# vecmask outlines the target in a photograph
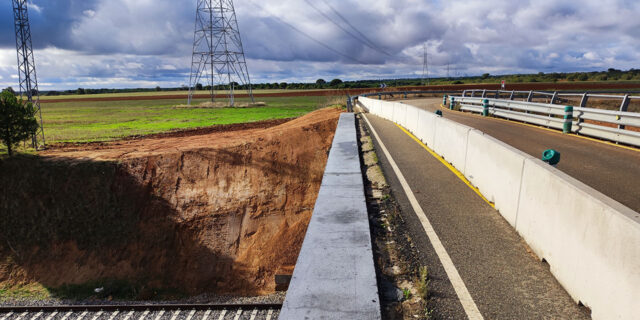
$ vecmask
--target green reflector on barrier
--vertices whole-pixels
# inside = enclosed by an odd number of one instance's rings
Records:
[[[549,149],[544,151],[542,156],[542,160],[550,164],[551,165],[555,165],[559,163],[560,161],[561,154],[557,151],[552,149]]]

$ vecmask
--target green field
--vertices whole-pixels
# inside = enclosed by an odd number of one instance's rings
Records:
[[[186,100],[145,100],[84,102],[42,103],[42,113],[47,144],[65,142],[80,142],[107,141],[134,135],[143,135],[169,131],[171,130],[204,127],[220,124],[242,123],[273,119],[297,117],[314,110],[341,102],[341,98],[318,96],[312,97],[284,97],[262,98],[258,100],[267,104],[263,107],[247,108],[213,108],[209,109],[187,108],[176,108],[176,105],[184,104]],[[249,101],[247,99],[237,99],[238,106]],[[0,144],[0,153],[6,153],[6,148]],[[18,152],[34,152],[22,147]],[[194,105],[207,100],[203,100],[194,100]]]
[[[147,91],[143,92],[112,93],[88,94],[84,94],[80,95],[76,94],[72,95],[46,96],[40,96],[41,101],[68,99],[89,98],[119,97],[129,97],[152,96],[182,95],[186,96],[188,95],[188,91]],[[275,93],[309,91],[322,91],[322,89],[296,90],[292,89],[288,90],[284,89],[261,89],[257,90],[253,90],[253,94],[266,94]],[[200,90],[202,91],[195,91],[194,94],[198,95],[202,94],[206,95],[211,93],[209,91]],[[238,90],[237,94],[246,94],[246,90]],[[216,91],[216,93],[222,94],[226,94],[226,91]]]

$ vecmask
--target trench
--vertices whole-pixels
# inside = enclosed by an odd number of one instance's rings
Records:
[[[51,151],[39,156],[23,156],[0,160],[0,287],[38,283],[62,299],[84,287],[88,290],[105,281],[128,288],[129,299],[152,299],[162,292],[173,292],[188,295],[207,293],[238,295],[260,295],[272,293],[276,290],[274,278],[277,271],[295,265],[318,192],[339,114],[336,109],[323,109],[274,127],[165,139],[140,140],[133,143],[111,144],[98,150]]]

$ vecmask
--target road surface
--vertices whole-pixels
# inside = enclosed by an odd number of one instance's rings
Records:
[[[441,250],[436,253],[432,235],[427,237],[426,228],[411,204],[410,199],[394,170],[390,160],[383,151],[382,144],[387,148],[421,209],[429,221],[442,247],[446,252],[478,311],[484,319],[589,319],[589,311],[575,303],[548,270],[548,265],[535,257],[513,228],[504,220],[502,216],[446,167],[392,122],[370,114],[366,115],[378,136],[372,135],[380,162],[393,194],[400,205],[403,217],[410,229],[411,237],[419,249],[421,262],[428,266],[431,279],[429,287],[430,297],[435,300],[436,309],[433,315],[434,319],[462,319],[469,315],[468,308],[469,302],[462,303],[457,292],[462,290],[458,282],[454,287],[450,273],[451,267],[447,262],[443,263]]]

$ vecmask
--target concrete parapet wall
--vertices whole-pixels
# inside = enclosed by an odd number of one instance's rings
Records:
[[[391,117],[387,116],[389,109],[396,110],[394,103],[375,101],[375,108],[371,99],[360,97],[359,101],[369,112],[395,122],[411,131],[437,153],[453,164],[488,199],[493,202],[500,213],[517,231],[531,247],[538,257],[547,261],[553,274],[573,298],[591,309],[593,319],[637,319],[640,312],[640,214],[607,197],[601,193],[539,160],[479,131],[420,110],[418,124],[412,124],[409,117],[403,119],[402,115],[394,113]],[[406,106],[405,113],[413,114],[412,106]]]
[[[357,319],[376,320],[381,319],[380,307],[371,241],[367,209],[356,134],[355,117],[353,113],[343,113],[340,118],[313,213],[296,265],[279,319],[283,320],[316,319]]]

